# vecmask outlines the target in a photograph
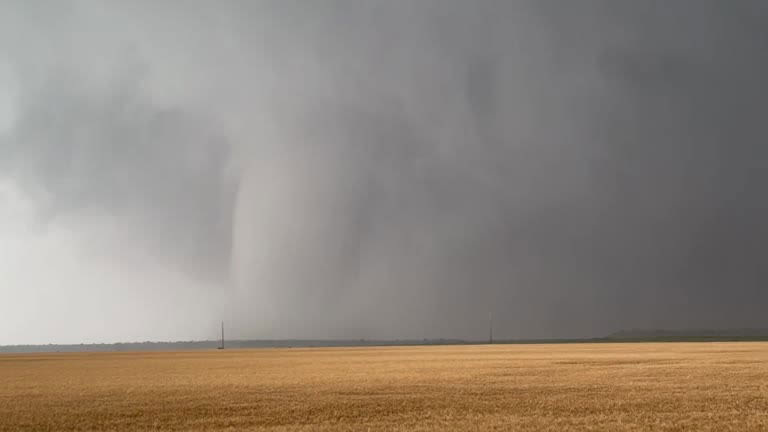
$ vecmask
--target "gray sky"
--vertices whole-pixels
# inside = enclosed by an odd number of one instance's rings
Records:
[[[766,327],[768,206],[762,187],[768,179],[765,115],[768,102],[768,7],[763,1],[492,1],[419,0],[215,1],[6,0],[0,3],[0,344],[198,339],[215,338],[219,320],[226,319],[234,338],[485,338],[487,313],[494,313],[495,333],[502,338],[599,336],[626,327]]]

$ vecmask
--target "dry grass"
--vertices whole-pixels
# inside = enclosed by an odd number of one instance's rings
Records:
[[[117,353],[0,355],[0,430],[58,430],[427,430],[768,430],[768,343],[661,343],[657,344],[590,344],[238,350],[160,353]]]

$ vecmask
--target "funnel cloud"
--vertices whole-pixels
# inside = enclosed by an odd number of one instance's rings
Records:
[[[735,328],[768,326],[763,310],[768,272],[763,262],[768,241],[768,203],[761,188],[768,180],[765,120],[768,66],[768,8],[762,1],[453,1],[143,1],[79,0],[30,2],[10,0],[0,4],[0,344],[215,339],[222,318],[232,338],[486,338],[488,312],[493,313],[495,338],[590,337],[630,328]]]

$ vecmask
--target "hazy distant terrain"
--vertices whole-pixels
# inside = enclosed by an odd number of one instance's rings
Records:
[[[609,335],[606,339],[610,340],[645,341],[683,341],[690,340],[735,341],[741,340],[748,341],[752,340],[755,341],[768,340],[768,329],[744,328],[742,329],[645,329],[622,330]]]
[[[768,395],[764,386],[768,370],[768,343],[668,343],[604,344],[570,344],[279,349],[135,353],[11,354],[0,356],[0,431],[165,430],[206,431],[233,430],[409,430],[497,430],[556,431],[570,430],[663,431],[766,430],[768,426]]]
[[[0,346],[0,353],[70,352],[110,352],[133,351],[164,351],[210,349],[218,348],[221,341],[202,341],[145,342],[91,344],[59,344],[37,345],[18,345]],[[242,340],[226,341],[226,349],[260,348],[325,347],[374,346],[464,344],[469,342],[456,339],[392,340],[314,340],[310,339],[304,340]]]
[[[745,329],[643,329],[621,330],[604,337],[589,338],[549,339],[497,339],[494,343],[501,344],[564,343],[655,342],[758,341],[768,341],[768,329]],[[70,352],[111,352],[134,351],[162,351],[212,349],[219,347],[221,341],[207,340],[201,341],[128,342],[124,343],[21,345],[0,346],[0,353]],[[392,346],[484,344],[488,341],[453,339],[432,339],[382,340],[356,339],[277,339],[275,340],[235,340],[226,342],[226,349],[262,348],[339,347]]]

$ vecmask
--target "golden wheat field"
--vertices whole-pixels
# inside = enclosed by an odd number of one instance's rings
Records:
[[[0,354],[0,431],[180,430],[199,431],[240,430],[538,430],[768,430],[768,343],[642,343],[633,344],[584,344],[276,349],[141,353]]]

